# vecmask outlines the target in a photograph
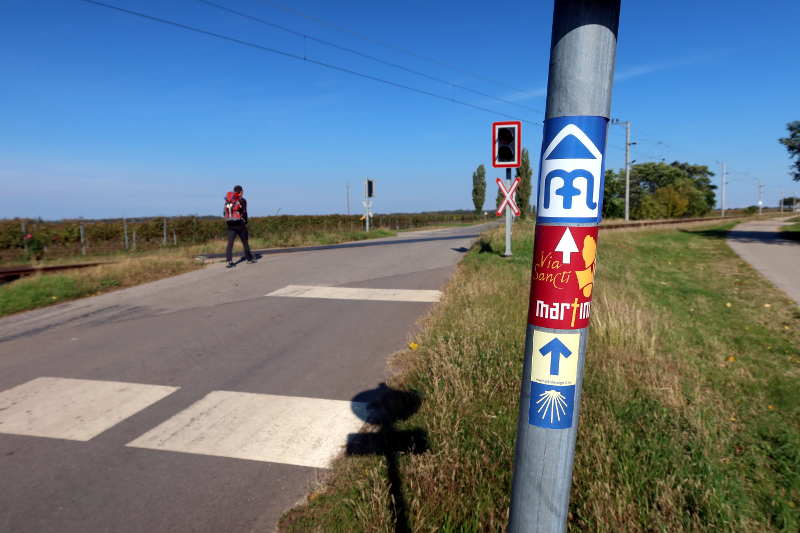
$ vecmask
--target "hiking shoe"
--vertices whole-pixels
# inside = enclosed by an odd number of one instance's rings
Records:
[[[226,268],[231,268],[235,267],[235,264],[233,262],[229,262],[228,264],[227,262]]]
[[[246,263],[253,264],[257,262],[255,259],[250,259],[246,261],[248,262]]]

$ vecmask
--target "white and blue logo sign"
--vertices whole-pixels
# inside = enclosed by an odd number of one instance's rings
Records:
[[[550,429],[566,429],[572,427],[576,392],[580,342],[580,333],[556,333],[534,330],[531,370],[530,406],[528,417],[529,424]]]
[[[608,119],[600,116],[566,116],[545,120],[541,159],[537,209],[537,220],[541,222],[599,222],[601,218],[604,170],[604,154]]]

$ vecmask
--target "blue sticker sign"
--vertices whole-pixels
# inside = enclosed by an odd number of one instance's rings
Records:
[[[598,223],[601,217],[604,174],[604,156],[608,119],[600,116],[568,116],[551,118],[545,121],[540,167],[537,209],[537,220],[541,222],[566,223]]]
[[[564,429],[572,427],[575,402],[580,343],[580,333],[555,333],[534,329],[531,371],[530,405],[528,419],[529,424],[548,429]]]

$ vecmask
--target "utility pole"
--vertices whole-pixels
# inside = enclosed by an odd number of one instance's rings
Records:
[[[782,190],[780,193],[779,202],[780,213],[783,213],[784,207],[784,203],[785,191]]]
[[[632,145],[636,144],[636,142],[631,142],[631,120],[623,121],[618,119],[614,119],[610,122],[615,125],[624,125],[626,128],[626,141],[625,164],[625,199],[624,220],[627,222],[630,218],[629,214],[630,198],[630,179],[631,163],[630,150]]]
[[[550,55],[547,103],[544,126],[538,194],[530,304],[526,339],[512,488],[509,528],[510,533],[546,532],[557,533],[566,531],[571,483],[596,256],[597,231],[602,212],[602,172],[615,63],[620,0],[555,0]],[[574,169],[564,161],[580,157],[574,143],[569,147],[561,141],[574,135],[595,159],[582,159],[580,178],[570,176]],[[570,282],[559,288],[538,279],[551,274],[569,276]],[[573,183],[577,178],[582,185],[581,191]]]
[[[760,179],[756,178],[758,194],[758,214],[760,215],[762,214],[763,202],[763,190],[764,186],[762,184]]]
[[[726,183],[727,179],[726,174],[726,162],[721,163],[722,168],[721,179],[721,198],[720,202],[721,212],[721,217],[725,217],[725,207],[726,209],[725,201]]]

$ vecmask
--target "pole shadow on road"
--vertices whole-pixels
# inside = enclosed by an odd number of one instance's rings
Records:
[[[377,388],[361,392],[351,400],[359,406],[367,403],[367,411],[354,407],[353,411],[366,422],[379,427],[378,432],[350,434],[347,439],[346,454],[350,456],[369,455],[382,455],[386,460],[389,491],[391,497],[390,508],[395,524],[395,532],[410,532],[405,501],[402,490],[402,483],[398,466],[398,456],[403,453],[421,454],[428,450],[427,433],[421,429],[397,430],[394,424],[408,418],[419,410],[421,399],[415,392],[398,390],[381,383]]]

